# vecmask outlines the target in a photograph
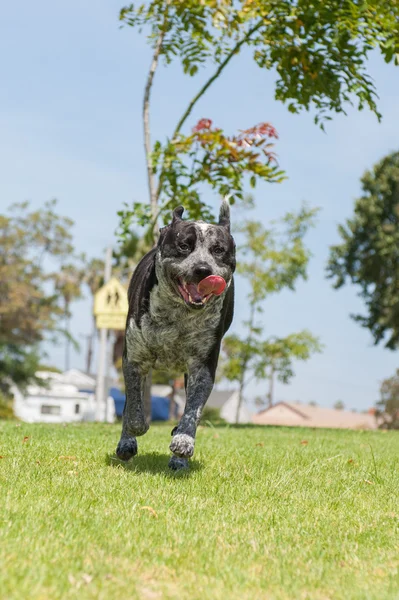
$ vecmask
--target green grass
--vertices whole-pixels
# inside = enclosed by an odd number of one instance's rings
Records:
[[[399,434],[391,433],[252,427],[201,428],[198,433],[195,458],[189,475],[173,475],[167,469],[170,426],[153,426],[147,435],[139,440],[139,455],[125,466],[112,455],[119,436],[119,426],[93,425],[48,426],[0,422],[0,523],[0,598],[5,599],[94,599],[98,600],[159,599],[243,600],[278,599],[377,599],[399,599],[399,557],[398,528],[399,506]]]

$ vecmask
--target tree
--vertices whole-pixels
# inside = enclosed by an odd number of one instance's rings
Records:
[[[380,421],[380,428],[399,430],[399,370],[397,370],[395,375],[392,377],[383,381],[380,390],[381,397],[376,406],[377,409],[376,416]]]
[[[293,360],[307,361],[313,353],[321,351],[321,347],[319,341],[309,331],[305,330],[304,331],[289,335],[283,338],[277,338],[273,337],[261,344],[260,349],[261,353],[258,359],[255,374],[258,379],[269,378],[268,407],[273,406],[274,396],[274,381],[276,374],[279,381],[285,384],[289,383],[294,375],[293,366]]]
[[[398,22],[399,6],[396,2],[371,0],[355,1],[316,0],[312,2],[287,0],[202,0],[153,0],[142,4],[132,4],[121,9],[120,18],[123,23],[140,31],[145,30],[153,53],[144,91],[143,106],[144,141],[149,191],[149,204],[139,202],[121,212],[121,234],[128,237],[132,221],[148,226],[147,239],[152,241],[160,217],[167,218],[172,207],[184,204],[192,218],[211,218],[211,209],[200,200],[199,192],[204,182],[220,194],[232,193],[231,201],[242,200],[246,173],[254,187],[259,178],[268,181],[281,181],[283,176],[273,161],[268,138],[276,137],[274,129],[267,123],[232,136],[212,127],[211,119],[202,119],[193,129],[191,135],[184,135],[182,131],[194,107],[243,48],[250,48],[254,62],[262,69],[274,69],[277,74],[275,98],[287,104],[289,111],[295,113],[312,108],[315,113],[315,121],[323,127],[331,112],[345,112],[346,106],[356,101],[360,110],[367,106],[380,118],[376,104],[376,89],[366,70],[368,55],[377,46],[386,61],[398,64],[399,50]],[[152,147],[150,125],[150,100],[154,78],[161,58],[167,66],[175,59],[181,62],[184,73],[190,76],[206,73],[214,66],[212,74],[201,82],[197,92],[187,105],[168,139],[162,143],[157,140]]]
[[[277,293],[286,288],[293,290],[298,279],[306,279],[306,270],[311,253],[304,247],[303,239],[309,227],[313,225],[317,210],[302,208],[298,214],[289,213],[282,220],[283,232],[275,228],[265,229],[259,222],[247,221],[239,230],[244,238],[244,242],[238,246],[238,274],[249,282],[250,290],[248,295],[249,305],[249,318],[243,323],[245,331],[244,335],[231,334],[224,339],[221,369],[221,376],[231,381],[236,381],[239,386],[239,400],[237,408],[237,422],[245,388],[251,380],[270,379],[269,406],[273,401],[273,386],[275,373],[281,381],[287,383],[293,376],[292,360],[307,360],[313,352],[322,350],[319,342],[308,330],[281,338],[273,337],[262,339],[263,329],[256,321],[256,316],[263,311],[263,302],[272,294]]]
[[[86,372],[90,374],[92,366],[92,361],[97,330],[96,325],[96,321],[94,315],[94,297],[97,291],[101,288],[104,283],[104,273],[105,265],[103,259],[93,258],[86,263],[85,270],[84,281],[90,292],[92,300],[92,328],[91,333],[87,335],[87,341]]]
[[[76,258],[74,263],[64,264],[55,276],[55,287],[58,293],[61,297],[63,301],[63,306],[65,326],[65,360],[64,367],[67,371],[70,367],[70,347],[73,340],[70,330],[70,320],[71,316],[70,309],[71,302],[82,297],[82,293],[81,286],[85,276],[85,272],[83,264],[79,264]]]
[[[0,386],[3,392],[7,394],[11,382],[23,386],[32,379],[39,365],[40,357],[39,345],[45,339],[55,340],[66,334],[58,322],[65,312],[65,305],[57,287],[61,265],[73,255],[72,237],[70,231],[73,223],[70,219],[58,215],[55,211],[56,201],[52,200],[37,210],[30,211],[28,203],[16,204],[9,208],[9,214],[0,216]]]
[[[345,407],[344,403],[340,400],[338,400],[334,405],[334,409],[337,410],[343,410]]]
[[[395,349],[399,347],[399,151],[389,155],[376,164],[372,171],[366,171],[361,180],[363,193],[355,203],[354,215],[338,228],[342,243],[331,247],[327,275],[334,280],[334,288],[340,288],[348,281],[360,288],[359,295],[365,303],[367,315],[351,315],[355,320],[370,330],[376,345],[384,340],[386,348]]]

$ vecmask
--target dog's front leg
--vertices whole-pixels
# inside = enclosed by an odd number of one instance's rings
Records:
[[[179,425],[172,431],[173,438],[169,448],[174,454],[170,460],[169,465],[171,469],[178,470],[188,466],[188,459],[193,455],[196,431],[201,417],[202,411],[211,392],[214,382],[214,376],[213,369],[208,365],[203,365],[200,367],[194,367],[189,370],[187,380],[187,388],[186,390],[187,396],[185,409]]]
[[[125,383],[126,399],[123,412],[122,431],[121,438],[116,449],[116,453],[119,458],[126,461],[137,454],[137,445],[136,436],[140,436],[145,434],[149,427],[145,419],[143,401],[145,376],[137,364],[129,362],[125,355],[123,358],[123,371]]]

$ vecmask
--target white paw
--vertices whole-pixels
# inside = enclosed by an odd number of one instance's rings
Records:
[[[170,449],[174,455],[187,458],[193,456],[194,450],[194,445],[195,441],[194,438],[187,434],[179,434],[179,433],[174,436],[170,445]]]

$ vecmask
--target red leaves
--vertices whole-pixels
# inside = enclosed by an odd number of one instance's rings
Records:
[[[198,122],[192,129],[193,133],[199,132],[204,130],[208,130],[211,128],[212,124],[212,120],[205,118],[201,118]]]
[[[267,122],[263,122],[245,130],[240,130],[240,137],[244,143],[245,138],[252,139],[258,139],[266,137],[278,139],[278,135],[277,131],[274,126]],[[192,129],[193,133],[200,132],[206,130],[210,130],[212,126],[212,120],[207,118],[201,118],[197,123]]]
[[[278,139],[278,134],[275,128],[271,124],[264,122],[245,130],[240,130],[240,134],[236,139],[236,143],[237,147],[245,148],[249,148],[253,146],[261,148],[263,154],[267,157],[269,161],[276,161],[276,155],[268,149],[273,145],[269,143],[266,145],[266,138],[273,138]]]
[[[242,134],[246,137],[259,139],[263,137],[268,137],[278,139],[278,134],[275,128],[271,124],[264,122],[246,130],[240,130]]]
[[[205,118],[201,118],[192,130],[191,142],[198,142],[205,152],[214,153],[213,160],[221,160],[226,159],[231,163],[245,162],[249,160],[249,164],[243,165],[242,170],[256,171],[255,162],[259,163],[260,171],[264,165],[259,160],[259,154],[256,150],[261,151],[267,159],[267,164],[272,161],[277,162],[275,154],[271,150],[272,144],[267,140],[271,138],[278,139],[278,134],[275,128],[269,122],[263,122],[250,128],[240,131],[238,135],[226,136],[222,130],[218,128],[212,128],[212,120]],[[185,139],[189,141],[190,137]]]
[[[254,188],[258,181],[281,182],[284,178],[284,174],[278,167],[273,149],[274,139],[278,137],[275,129],[270,123],[262,122],[248,129],[238,131],[232,135],[227,135],[222,129],[215,127],[211,119],[202,117],[194,126],[189,136],[179,133],[163,147],[159,145],[155,147],[153,159],[156,169],[161,169],[160,174],[162,193],[169,197],[181,198],[181,203],[188,205],[191,218],[211,218],[209,207],[200,200],[200,191],[197,186],[206,183],[221,195],[231,194],[231,203],[243,199],[244,190],[248,175],[250,185]],[[141,217],[138,211],[136,216]]]

